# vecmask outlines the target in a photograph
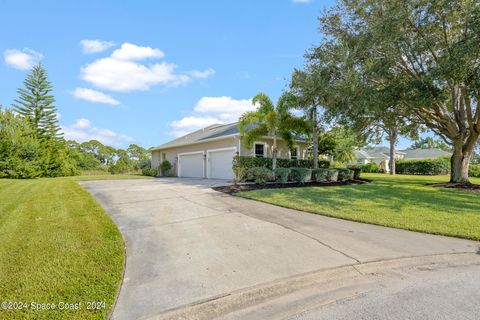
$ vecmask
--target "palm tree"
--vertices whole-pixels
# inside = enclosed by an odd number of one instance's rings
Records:
[[[278,149],[277,148],[277,139],[282,138],[287,144],[289,148],[293,148],[293,137],[295,132],[305,132],[307,125],[303,118],[296,117],[289,111],[297,105],[296,97],[288,92],[284,92],[280,97],[275,106],[267,95],[263,93],[259,93],[252,99],[252,103],[258,106],[257,110],[244,113],[239,120],[238,127],[244,138],[244,144],[249,147],[253,142],[259,138],[266,136],[272,137],[273,141],[272,150],[272,169],[275,170]]]

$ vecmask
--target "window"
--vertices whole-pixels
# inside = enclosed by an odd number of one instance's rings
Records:
[[[291,149],[290,154],[290,159],[295,160],[299,159],[298,158],[298,147],[293,147],[295,148]]]
[[[263,144],[256,143],[254,146],[254,153],[255,157],[264,158],[265,156],[265,145]]]
[[[166,154],[164,153],[162,153],[162,160],[166,160]]]

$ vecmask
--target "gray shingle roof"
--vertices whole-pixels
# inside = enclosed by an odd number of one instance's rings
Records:
[[[433,148],[429,149],[407,149],[402,151],[406,154],[405,155],[404,159],[408,160],[409,159],[426,159],[444,157],[450,157],[451,153],[442,150],[440,149]]]
[[[420,159],[426,159],[444,157],[449,157],[451,154],[445,151],[435,148],[430,149],[411,149],[399,150],[395,153],[399,154],[403,154],[405,160]],[[356,150],[356,159],[368,159],[377,158],[389,159],[389,147],[369,147],[363,148]]]
[[[165,149],[170,148],[182,146],[201,142],[206,141],[213,139],[237,135],[241,134],[240,133],[236,122],[228,124],[214,124],[202,129],[193,132],[158,146],[150,149],[151,150]],[[295,138],[296,141],[305,141],[305,139],[297,135]],[[247,128],[247,131],[256,126],[250,124]]]

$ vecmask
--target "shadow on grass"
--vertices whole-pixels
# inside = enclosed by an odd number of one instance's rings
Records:
[[[383,208],[397,212],[401,212],[404,207],[417,208],[419,211],[423,209],[434,210],[439,210],[453,214],[461,214],[471,212],[480,212],[480,203],[478,195],[456,190],[451,190],[436,188],[425,186],[425,180],[408,178],[409,179],[400,179],[393,181],[377,180],[372,183],[364,185],[356,185],[326,188],[318,187],[293,189],[284,189],[281,193],[282,200],[286,202],[297,203],[301,202],[313,205],[317,204],[334,208],[342,208],[346,206],[354,206],[355,203],[368,202],[370,207],[378,208]],[[265,196],[276,197],[277,191],[271,189],[259,191],[258,195]]]

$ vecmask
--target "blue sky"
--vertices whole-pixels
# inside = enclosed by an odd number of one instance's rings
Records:
[[[331,5],[333,1],[308,0],[218,1],[44,1],[0,0],[0,51],[2,55],[0,66],[0,103],[8,107],[16,96],[16,89],[20,86],[32,63],[41,60],[47,69],[53,86],[61,123],[66,137],[78,140],[97,139],[116,147],[124,147],[130,143],[136,143],[146,147],[157,145],[189,131],[217,122],[232,122],[243,112],[252,108],[249,99],[262,90],[275,100],[287,86],[293,69],[303,67],[305,50],[320,41],[317,18],[323,9]],[[409,145],[404,140],[400,146]]]

